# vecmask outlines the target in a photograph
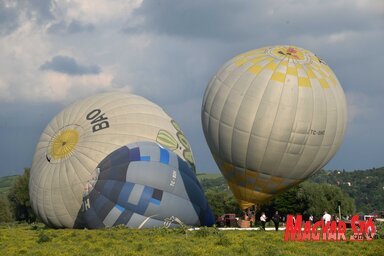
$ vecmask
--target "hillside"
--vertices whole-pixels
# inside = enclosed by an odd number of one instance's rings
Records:
[[[6,194],[12,186],[17,178],[18,177],[20,176],[16,175],[12,175],[14,176],[10,176],[0,177],[0,195],[2,194]]]
[[[384,167],[376,168],[365,170],[358,170],[350,172],[344,171],[329,171],[321,170],[307,180],[320,184],[329,184],[337,186],[344,192],[355,200],[356,210],[359,213],[372,213],[376,211],[384,211]],[[215,174],[199,174],[197,175],[205,191],[211,188],[227,189],[227,187],[224,179],[221,175]]]
[[[355,199],[356,208],[357,212],[364,213],[371,213],[375,211],[384,210],[384,167],[376,168],[365,170],[358,170],[351,172],[341,171],[337,170],[333,171],[320,171],[310,178],[309,180],[316,183],[325,183],[339,186],[339,187],[351,197]]]

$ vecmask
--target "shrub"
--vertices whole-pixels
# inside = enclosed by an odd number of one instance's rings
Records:
[[[44,232],[40,232],[38,236],[37,243],[43,243],[51,241],[51,238],[47,236]]]

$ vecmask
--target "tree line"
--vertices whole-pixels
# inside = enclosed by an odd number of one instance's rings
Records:
[[[365,214],[381,212],[384,210],[384,167],[379,168],[374,168],[366,170],[357,170],[350,172],[343,170],[326,171],[322,170],[317,173],[308,180],[313,182],[323,184],[331,184],[341,188],[346,194],[355,199],[356,211],[361,214]]]
[[[267,215],[272,216],[277,209],[281,215],[292,214],[301,214],[305,217],[311,214],[316,219],[320,218],[325,210],[332,214],[338,214],[338,204],[341,204],[342,215],[352,215],[356,213],[370,213],[384,210],[384,167],[382,168],[374,168],[369,170],[349,172],[343,171],[320,171],[306,181],[276,196],[272,201],[257,206],[256,214],[260,214],[263,210]],[[29,199],[29,193],[28,188],[30,169],[25,167],[23,175],[17,177],[8,192],[0,194],[0,222],[17,221],[25,221],[29,222],[34,221],[36,217],[32,210]],[[234,213],[240,216],[242,211],[222,176],[212,178],[208,175],[198,174],[197,176],[201,183],[209,203],[215,215],[219,216],[225,213]]]
[[[321,218],[325,210],[332,214],[338,215],[338,204],[340,203],[343,216],[355,214],[356,212],[354,199],[341,190],[338,186],[327,184],[320,184],[310,181],[306,181],[278,195],[270,202],[263,204],[257,205],[256,210],[256,215],[260,215],[261,212],[265,212],[267,216],[273,216],[275,211],[279,211],[280,215],[284,216],[288,214],[301,214],[305,220],[311,214],[315,220]],[[240,216],[242,212],[233,195],[227,186],[223,177],[212,179],[201,179],[201,183],[205,191],[208,202],[217,217],[226,213],[234,213]]]

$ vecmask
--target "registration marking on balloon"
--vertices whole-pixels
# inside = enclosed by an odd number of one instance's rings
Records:
[[[108,118],[105,113],[101,113],[103,112],[99,109],[94,109],[88,113],[86,117],[87,120],[91,121],[92,129],[93,132],[95,132],[99,131],[103,129],[109,128],[110,125],[109,124]]]

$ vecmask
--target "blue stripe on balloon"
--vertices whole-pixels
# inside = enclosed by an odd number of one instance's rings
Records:
[[[150,203],[157,205],[160,205],[161,202],[158,200],[154,198],[151,198],[150,201]]]
[[[117,208],[117,211],[118,209],[121,213],[122,212],[126,209],[118,204],[117,205],[116,203],[115,208]]]
[[[163,164],[168,164],[169,162],[170,155],[168,150],[164,149],[165,148],[160,148],[160,162],[165,163]]]
[[[141,195],[138,205],[132,207],[133,211],[139,214],[143,215],[145,212],[148,206],[149,202],[152,197],[153,192],[153,188],[146,186],[145,187]]]
[[[150,156],[141,156],[140,159],[140,161],[150,161]]]
[[[122,204],[125,208],[129,207],[130,204],[127,201],[132,190],[134,186],[134,184],[129,182],[126,182],[121,190],[121,191],[117,200],[117,201],[121,206]]]

